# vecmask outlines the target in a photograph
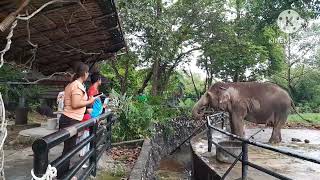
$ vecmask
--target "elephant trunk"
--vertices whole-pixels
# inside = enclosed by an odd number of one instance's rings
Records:
[[[192,114],[195,119],[199,120],[203,117],[204,113],[202,112],[200,112],[203,106],[203,105],[199,100],[194,106],[192,110]]]

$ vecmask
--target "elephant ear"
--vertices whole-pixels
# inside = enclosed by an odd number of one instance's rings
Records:
[[[224,93],[223,91],[219,99],[219,108],[223,110],[227,110],[229,108],[228,106],[230,103],[230,95],[226,90]]]
[[[210,105],[212,101],[213,95],[210,91],[207,91],[206,94],[208,102],[206,102]]]
[[[223,92],[219,101],[219,105],[220,104],[228,103],[230,100],[230,96],[228,92]]]

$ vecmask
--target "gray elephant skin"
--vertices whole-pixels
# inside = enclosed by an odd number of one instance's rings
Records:
[[[277,85],[272,83],[252,82],[241,82],[229,83],[217,82],[210,87],[202,96],[193,108],[192,113],[197,120],[204,116],[202,109],[209,106],[214,109],[229,112],[230,118],[230,124],[231,132],[241,137],[244,137],[244,120],[259,124],[265,124],[272,125],[273,129],[271,137],[269,140],[270,143],[277,143],[281,142],[281,129],[285,123],[292,107],[295,108],[292,99],[286,91]]]

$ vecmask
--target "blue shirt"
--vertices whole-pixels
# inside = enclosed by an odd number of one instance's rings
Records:
[[[93,106],[92,107],[93,109],[91,114],[91,118],[94,118],[100,116],[103,110],[103,106],[100,98],[97,98],[94,102]]]

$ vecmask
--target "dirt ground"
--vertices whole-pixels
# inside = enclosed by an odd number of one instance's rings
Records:
[[[21,131],[27,129],[41,126],[41,123],[46,122],[47,117],[43,116],[36,112],[29,112],[28,115],[28,124],[26,125],[14,125],[14,113],[8,112],[6,112],[6,117],[8,120],[8,127],[7,125],[8,134],[5,142],[4,149],[7,150],[16,150],[24,148],[31,146],[32,142],[31,138],[30,141],[26,138],[22,140],[18,138],[20,130]]]
[[[111,157],[116,161],[118,161],[124,164],[125,164],[128,169],[132,169],[134,165],[137,160],[141,150],[141,147],[133,147],[135,148],[127,147],[114,147],[106,154],[111,155]]]

